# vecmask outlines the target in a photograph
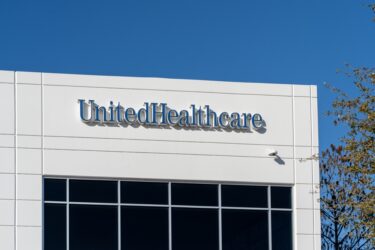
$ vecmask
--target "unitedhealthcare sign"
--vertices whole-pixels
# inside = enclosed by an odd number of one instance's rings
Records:
[[[240,113],[236,112],[230,113],[226,112],[216,113],[208,104],[203,107],[191,104],[189,108],[180,111],[170,108],[167,103],[163,103],[145,102],[142,108],[137,109],[130,107],[122,107],[119,101],[116,106],[111,100],[108,107],[98,105],[94,100],[78,99],[80,111],[80,118],[84,123],[93,124],[111,125],[116,124],[131,125],[135,126],[139,125],[150,126],[173,126],[185,128],[202,128],[240,130],[251,130],[251,126],[255,130],[263,128],[265,124],[261,115],[257,113]]]

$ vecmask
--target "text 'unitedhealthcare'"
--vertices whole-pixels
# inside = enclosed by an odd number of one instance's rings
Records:
[[[231,112],[233,113],[223,112],[217,113],[211,109],[209,105],[201,106],[197,107],[194,103],[186,110],[182,110],[178,111],[169,107],[166,103],[145,102],[142,108],[137,110],[131,107],[124,108],[119,101],[116,106],[111,100],[108,107],[98,105],[94,100],[79,99],[78,101],[80,108],[80,117],[83,122],[96,124],[126,124],[133,125],[156,126],[176,126],[188,128],[202,128],[250,130],[250,125],[255,129],[263,128],[265,123],[261,115],[257,113],[245,113]]]

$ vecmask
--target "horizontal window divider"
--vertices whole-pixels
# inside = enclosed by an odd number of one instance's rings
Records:
[[[198,208],[213,209],[217,209],[220,207],[216,206],[205,206],[185,205],[171,205],[171,206],[167,204],[147,204],[127,203],[109,203],[89,202],[75,202],[69,201],[69,203],[69,204],[74,205],[101,205],[118,206],[118,205],[122,206],[145,207],[164,207],[168,208],[169,206],[173,208]],[[44,201],[44,203],[49,204],[67,204],[68,202],[64,201]]]
[[[208,209],[219,209],[219,207],[217,206],[205,206],[189,205],[171,205],[172,208],[196,208],[201,209],[199,208]]]
[[[169,207],[168,204],[145,204],[129,203],[120,203],[121,206],[137,207],[163,207],[167,208]]]
[[[272,208],[269,210],[274,211],[293,211],[293,209],[291,208]]]
[[[69,201],[69,205],[96,205],[111,206],[118,206],[118,203],[108,203],[92,202],[75,202]]]
[[[219,206],[208,206],[186,205],[179,205],[157,204],[148,204],[126,203],[111,203],[89,202],[74,202],[70,201],[69,204],[76,205],[98,205],[119,206],[117,205],[123,206],[154,207],[163,207],[182,208],[214,209],[219,209]],[[224,206],[220,207],[223,209],[244,210],[260,210],[265,211],[269,210],[274,211],[288,211],[290,212],[294,210],[291,208],[270,208],[270,209],[266,207],[265,208],[255,207],[239,207]],[[63,201],[44,201],[44,203],[49,204],[66,204],[69,202]]]
[[[44,201],[44,203],[49,204],[66,204],[69,202],[65,201]]]
[[[267,207],[263,208],[247,207],[229,207],[224,206],[220,207],[224,210],[226,209],[231,210],[229,209],[236,210],[253,210],[264,211],[268,211],[269,209]]]

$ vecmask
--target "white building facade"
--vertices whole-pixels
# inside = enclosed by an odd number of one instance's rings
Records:
[[[89,241],[98,246],[109,243],[104,249],[144,249],[150,244],[160,250],[200,249],[198,245],[206,246],[202,249],[232,250],[251,249],[288,249],[319,250],[320,244],[319,165],[314,156],[318,154],[317,89],[312,85],[242,83],[152,78],[97,76],[7,71],[0,71],[0,250],[91,249]],[[106,221],[107,225],[96,224],[95,219]],[[84,230],[91,235],[79,235]],[[96,206],[99,210],[85,210]]]

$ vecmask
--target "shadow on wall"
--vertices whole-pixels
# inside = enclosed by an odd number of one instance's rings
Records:
[[[276,155],[274,159],[274,161],[281,165],[285,165],[285,161],[281,158],[279,157],[281,156]]]

